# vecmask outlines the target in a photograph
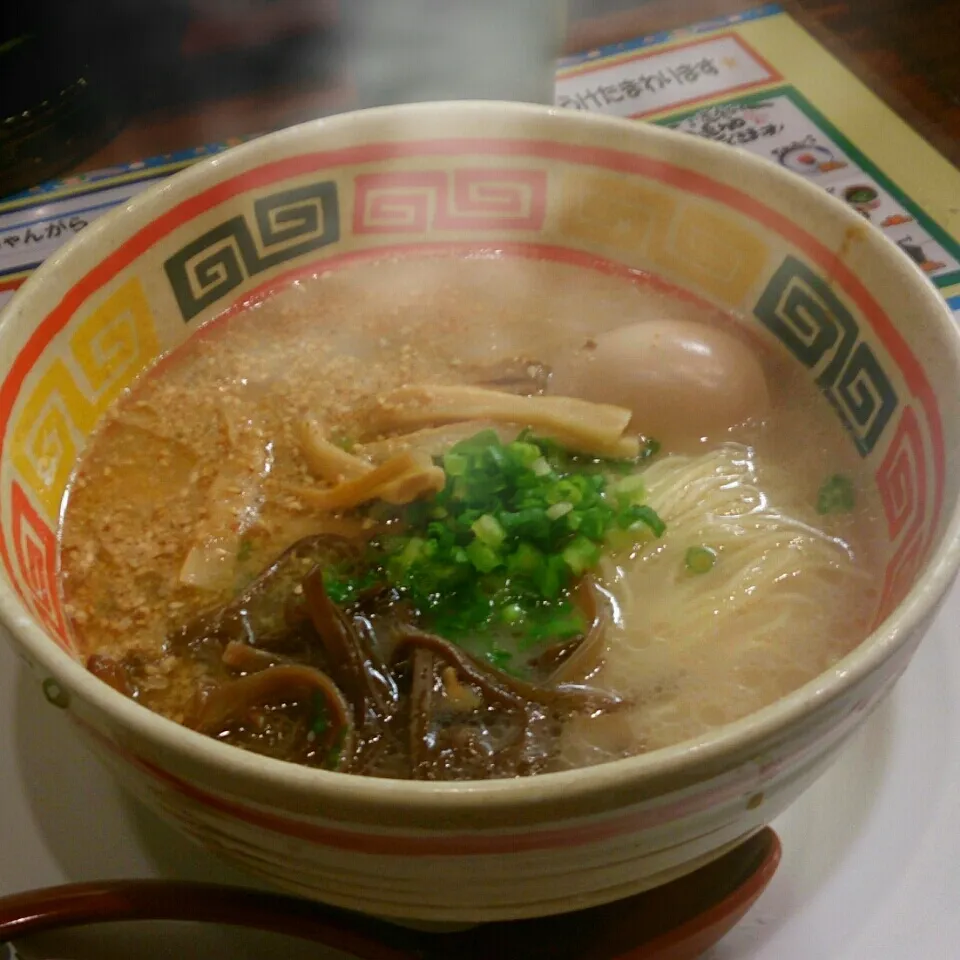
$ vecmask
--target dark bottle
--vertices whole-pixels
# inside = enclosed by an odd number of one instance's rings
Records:
[[[4,3],[0,26],[0,196],[8,195],[52,177],[76,165],[110,139],[135,107],[143,77],[150,67],[143,54],[145,48],[157,49],[158,37],[156,7],[134,0],[13,0]],[[171,9],[160,3],[168,17]]]

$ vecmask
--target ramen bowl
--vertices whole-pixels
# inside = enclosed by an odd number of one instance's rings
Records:
[[[262,138],[180,173],[97,222],[47,262],[19,292],[0,322],[0,510],[0,611],[12,641],[51,705],[66,712],[114,776],[159,815],[204,846],[286,890],[337,905],[409,922],[466,923],[545,915],[615,900],[668,881],[718,857],[772,820],[825,770],[903,672],[951,584],[959,563],[960,337],[943,301],[908,258],[843,204],[765,160],[655,127],[530,106],[459,102],[379,109],[318,121]],[[69,631],[58,587],[58,518],[65,487],[88,437],[110,404],[156,359],[191,337],[208,319],[297,277],[401,253],[478,251],[556,259],[607,272],[646,270],[739,318],[758,337],[778,346],[826,396],[876,487],[888,549],[871,636],[827,673],[759,712],[693,742],[589,768],[511,780],[438,784],[358,777],[284,764],[219,743],[153,714],[87,673]]]

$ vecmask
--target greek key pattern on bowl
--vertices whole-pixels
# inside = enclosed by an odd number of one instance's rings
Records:
[[[560,194],[559,233],[564,237],[585,242],[597,249],[614,252],[627,263],[646,261],[651,269],[661,272],[674,283],[687,284],[714,297],[725,305],[743,304],[760,280],[771,257],[767,241],[736,213],[695,201],[679,193],[672,193],[610,175],[577,171],[564,175]]]
[[[11,522],[14,553],[21,577],[20,592],[32,613],[67,652],[73,652],[68,639],[60,603],[57,582],[57,539],[54,533],[33,507],[20,484],[14,481],[11,486]]]
[[[543,225],[547,204],[547,175],[545,170],[461,168],[451,171],[408,171],[360,174],[355,179],[355,198],[353,230],[355,234],[414,234],[434,231],[539,231]]]
[[[50,523],[56,523],[65,487],[85,438],[111,403],[152,362],[160,351],[153,317],[138,278],[132,276],[72,328],[64,355],[52,359],[23,404],[13,431],[11,459],[26,487],[33,493]]]
[[[796,258],[788,257],[777,271],[755,308],[754,314],[815,377],[816,382],[836,410],[862,456],[869,456],[878,446],[894,419],[896,424],[874,479],[884,512],[892,553],[887,568],[875,623],[881,622],[902,600],[911,587],[927,553],[934,520],[930,515],[929,476],[924,426],[910,403],[901,404],[891,381],[869,343],[862,339],[856,321],[825,280]]]
[[[890,445],[876,474],[875,479],[886,521],[890,542],[897,545],[887,568],[877,621],[886,617],[909,591],[925,556],[930,532],[927,516],[928,471],[920,422],[914,410],[908,406],[903,412]]]
[[[850,433],[861,455],[866,457],[873,451],[897,409],[899,401],[893,385],[869,344],[860,338],[860,331],[851,314],[824,280],[798,259],[788,256],[775,274],[754,308],[754,314],[800,362],[814,373],[816,381]]]
[[[253,204],[252,218],[245,215],[234,216],[199,236],[165,260],[164,269],[178,304],[182,318],[187,322],[242,284],[246,279],[287,261],[337,242],[340,238],[340,212],[337,185],[332,181],[324,181],[278,192],[258,198]]]

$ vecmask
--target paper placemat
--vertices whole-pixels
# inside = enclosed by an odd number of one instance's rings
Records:
[[[744,149],[801,175],[849,204],[882,231],[922,268],[960,317],[960,172],[892,111],[776,4],[747,12],[602,48],[562,60],[557,73],[556,104],[566,108],[648,121]],[[47,256],[98,217],[169,174],[241,141],[230,141],[47,183],[0,202],[0,308]]]

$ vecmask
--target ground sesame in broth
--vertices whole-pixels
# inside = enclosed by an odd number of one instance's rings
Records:
[[[614,278],[557,264],[480,258],[466,261],[402,260],[357,267],[302,281],[238,314],[212,324],[140,382],[111,408],[90,444],[70,488],[62,533],[62,584],[67,614],[84,650],[143,656],[159,687],[169,681],[162,708],[177,720],[195,682],[197,668],[164,654],[164,638],[198,611],[227,598],[182,585],[177,578],[191,535],[210,510],[209,492],[225,458],[242,446],[270,450],[270,468],[261,485],[259,516],[244,538],[237,582],[248,580],[290,542],[327,524],[286,489],[315,482],[300,454],[295,428],[307,416],[324,423],[330,435],[348,442],[361,432],[364,412],[380,393],[409,383],[464,383],[505,362],[535,358],[545,341],[555,350],[642,311],[678,311],[675,298]]]

